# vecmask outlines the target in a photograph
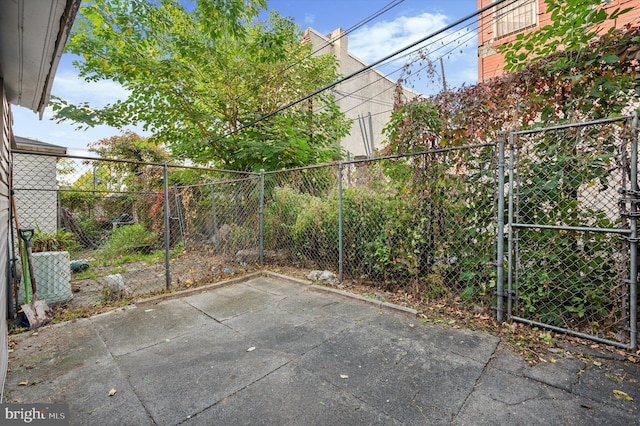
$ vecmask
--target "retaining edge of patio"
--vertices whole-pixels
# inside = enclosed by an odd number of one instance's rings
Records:
[[[171,293],[154,296],[137,301],[134,305],[143,305],[156,304],[162,301],[174,298],[188,296],[196,293],[209,291],[239,283],[248,281],[254,278],[263,276],[275,278],[301,285],[308,286],[310,290],[317,292],[331,294],[375,306],[381,310],[417,317],[417,310],[387,302],[372,299],[345,291],[325,286],[316,285],[309,281],[274,272],[267,270],[261,270],[246,275],[190,289],[182,290]]]

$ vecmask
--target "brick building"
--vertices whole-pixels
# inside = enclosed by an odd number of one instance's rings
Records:
[[[478,28],[478,81],[481,82],[504,74],[504,56],[496,50],[500,46],[513,41],[519,33],[535,31],[551,23],[551,18],[546,9],[546,4],[544,0],[508,0],[488,10],[479,17]],[[612,11],[618,8],[622,9],[631,7],[635,9],[614,20],[608,20],[601,25],[601,33],[613,27],[620,28],[628,24],[640,24],[640,0],[603,0],[602,5],[608,10]],[[486,7],[496,0],[478,0],[478,8]]]

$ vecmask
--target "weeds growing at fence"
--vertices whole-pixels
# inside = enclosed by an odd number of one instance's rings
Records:
[[[516,219],[518,223],[560,227],[555,229],[522,228],[516,230],[518,263],[517,268],[517,288],[518,294],[516,315],[563,328],[577,328],[589,333],[610,335],[605,331],[615,329],[623,318],[624,284],[627,259],[623,240],[616,234],[598,231],[619,228],[621,224],[618,202],[618,190],[625,182],[628,171],[621,167],[624,163],[624,137],[617,125],[581,127],[559,131],[535,133],[521,137],[517,154]],[[570,230],[571,226],[595,228],[594,231]]]
[[[344,282],[408,295],[418,304],[440,301],[466,306],[477,312],[490,313],[496,305],[497,277],[497,246],[506,246],[504,276],[509,272],[508,314],[537,322],[621,340],[618,334],[628,318],[628,243],[609,229],[628,229],[629,215],[623,215],[627,205],[618,205],[618,189],[626,187],[629,169],[625,159],[624,136],[615,126],[591,126],[585,129],[523,134],[514,146],[513,174],[505,167],[505,188],[498,187],[497,144],[438,149],[417,154],[326,165],[257,174],[225,173],[191,168],[167,167],[167,192],[158,166],[136,166],[136,176],[119,177],[107,163],[92,162],[90,169],[60,191],[57,204],[40,210],[45,213],[60,212],[62,228],[73,233],[82,250],[74,250],[72,260],[85,257],[89,268],[72,274],[73,299],[68,306],[116,306],[144,295],[208,283],[252,270],[261,264],[271,268],[326,269],[342,275]],[[501,193],[505,200],[505,219],[513,209],[511,233],[498,242],[498,200]],[[36,184],[16,192],[19,201],[42,198]]]

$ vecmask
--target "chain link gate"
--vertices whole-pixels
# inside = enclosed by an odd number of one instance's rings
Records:
[[[505,291],[507,319],[528,324],[627,349],[634,349],[637,344],[637,205],[639,198],[637,183],[637,117],[619,117],[588,122],[512,132],[509,137],[508,217],[505,226],[507,246],[506,287]],[[499,297],[497,313],[500,317],[502,303]]]

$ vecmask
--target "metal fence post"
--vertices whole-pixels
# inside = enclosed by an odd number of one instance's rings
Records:
[[[168,167],[166,163],[164,163],[163,177],[164,195],[164,234],[165,256],[165,284],[167,291],[170,287],[171,282],[170,273],[170,221],[169,198],[168,175]]]
[[[342,211],[343,203],[342,196],[343,198],[342,183],[342,171],[343,165],[341,161],[338,164],[337,179],[338,177],[338,239],[339,261],[338,269],[339,271],[339,282],[343,282],[343,216]]]
[[[505,157],[504,153],[505,147],[505,132],[500,132],[498,143],[498,195],[497,218],[497,295],[496,315],[498,322],[503,322],[504,286],[504,209],[505,205],[504,201],[505,169]]]
[[[214,185],[211,185],[210,189],[211,193],[211,201],[212,215],[214,238],[214,245],[216,250],[216,254],[219,254],[219,244],[218,235],[217,214],[215,200],[215,196]]]
[[[259,212],[259,262],[260,266],[263,266],[264,256],[264,181],[265,173],[264,169],[260,169],[260,189]]]
[[[629,262],[629,306],[630,338],[629,349],[632,350],[636,349],[638,336],[637,325],[637,289],[638,267],[637,263],[638,257],[638,238],[637,219],[636,212],[638,211],[636,201],[638,198],[638,170],[637,166],[638,158],[638,114],[634,111],[632,123],[632,135],[631,148],[630,181],[631,197],[632,201],[630,204],[630,224],[631,234],[629,239],[630,249]]]
[[[63,228],[62,227],[61,221],[62,219],[62,204],[61,193],[58,189],[56,192],[57,198],[57,229]]]
[[[507,312],[507,316],[510,320],[513,314],[513,297],[514,293],[513,288],[513,270],[515,266],[513,256],[513,245],[514,201],[515,157],[514,134],[512,129],[509,133],[509,183],[508,206],[508,249],[507,257],[508,261],[507,278],[507,295],[508,299]]]
[[[174,184],[174,199],[177,216],[181,238],[183,245],[186,246],[185,231],[183,219],[182,208],[182,202],[178,192],[178,187]]]

